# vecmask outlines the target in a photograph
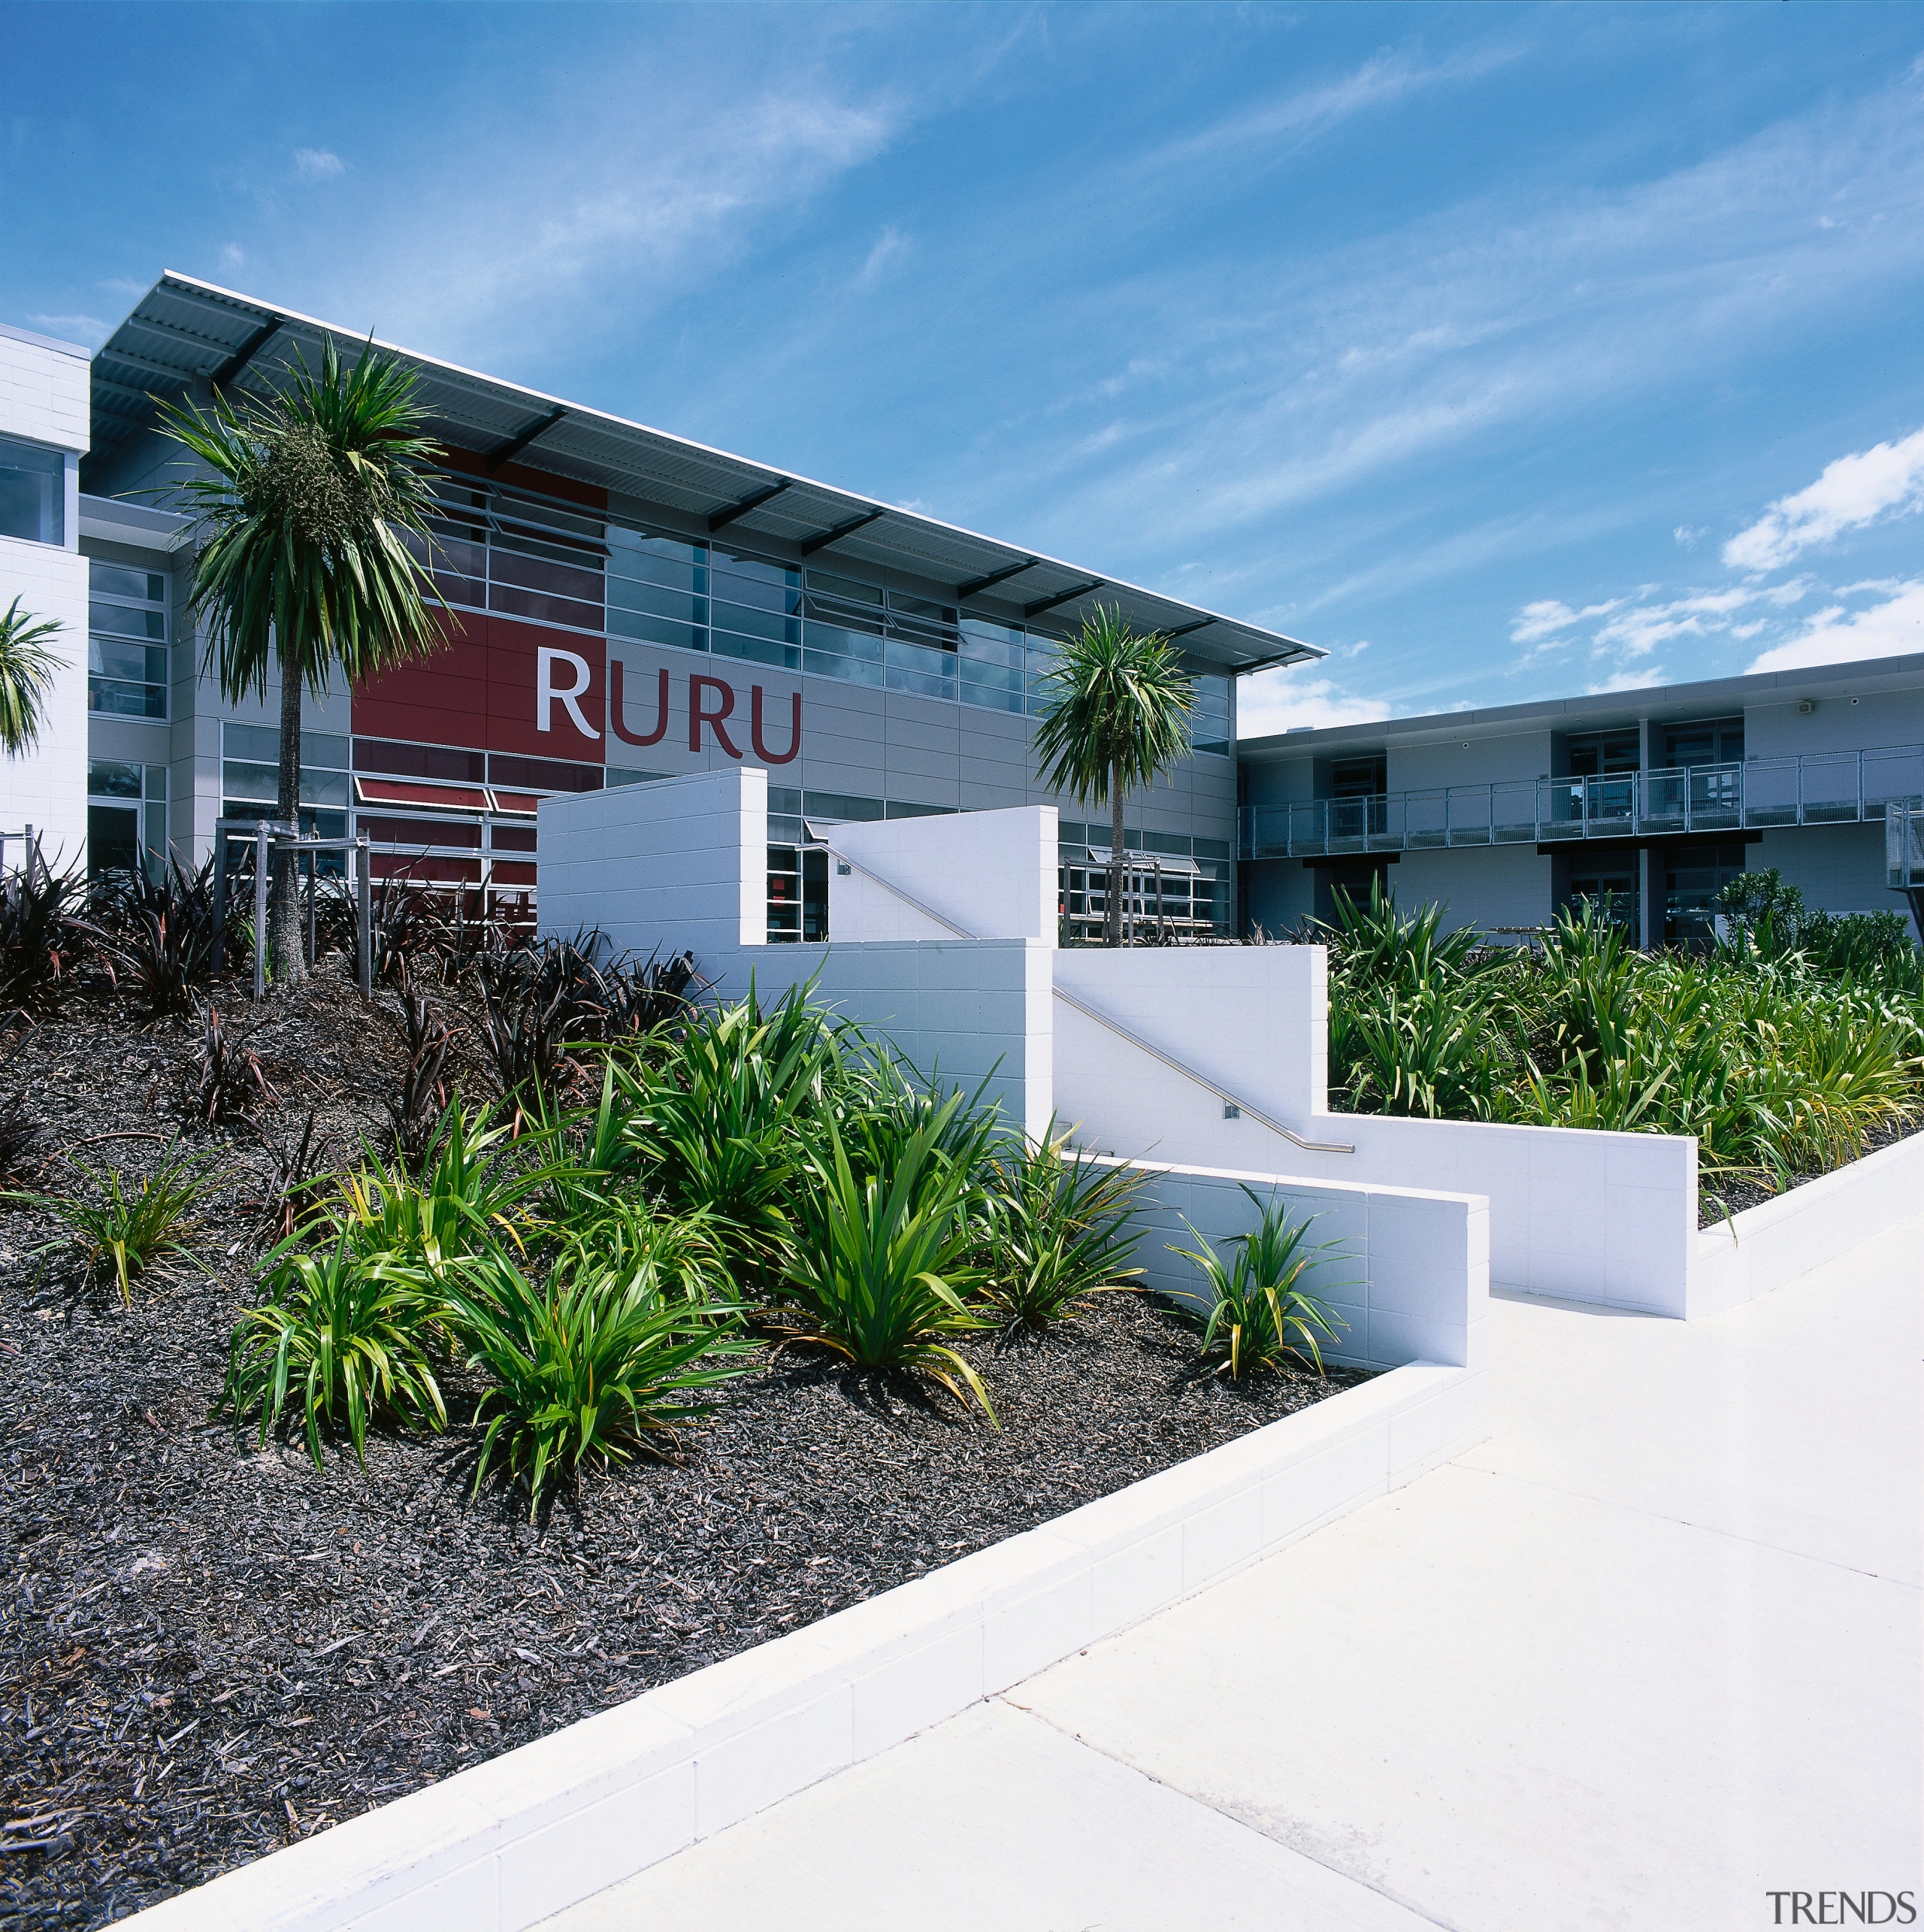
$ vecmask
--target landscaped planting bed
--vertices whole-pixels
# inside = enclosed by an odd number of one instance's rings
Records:
[[[1898,913],[1837,917],[1809,910],[1774,871],[1743,874],[1723,894],[1726,935],[1707,949],[1638,953],[1605,908],[1585,901],[1526,947],[1486,948],[1472,930],[1451,930],[1441,906],[1405,914],[1376,887],[1367,906],[1339,900],[1338,921],[1299,936],[1329,946],[1329,1084],[1333,1107],[1350,1112],[1696,1137],[1699,1145],[1699,1227],[1708,1227],[1898,1140],[1924,1125],[1924,961]]]
[[[57,1192],[75,1179],[62,1156],[119,1167],[132,1183],[183,1150],[218,1154],[222,1184],[195,1209],[207,1275],[184,1263],[137,1278],[124,1304],[111,1275],[82,1282],[65,1252],[30,1255],[62,1230],[31,1205],[0,1217],[0,1467],[8,1564],[0,1644],[0,1923],[89,1927],[933,1568],[1336,1392],[1360,1377],[1287,1371],[1231,1381],[1199,1360],[1194,1325],[1133,1293],[1094,1296],[1080,1318],[1034,1331],[982,1331],[951,1337],[983,1382],[1001,1428],[924,1377],[864,1372],[800,1345],[773,1354],[763,1338],[706,1425],[682,1431],[668,1462],[643,1457],[555,1485],[532,1522],[526,1483],[476,1478],[473,1365],[445,1370],[446,1432],[372,1429],[364,1470],[337,1430],[315,1468],[298,1425],[268,1437],[216,1416],[236,1315],[262,1296],[256,1273],[278,1182],[262,1140],[299,1136],[311,1109],[336,1165],[382,1142],[404,1042],[401,1001],[384,989],[370,1010],[331,968],[304,993],[221,1009],[230,1033],[250,1038],[279,1105],[258,1104],[253,1126],[179,1127],[201,1022],[143,1020],[101,995],[74,999],[25,1033],[11,1083],[47,1131],[26,1178]],[[443,1072],[484,1090],[482,1049],[451,1001],[456,1034]]]

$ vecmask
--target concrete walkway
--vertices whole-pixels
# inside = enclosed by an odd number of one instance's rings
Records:
[[[1478,1449],[1257,1566],[885,1755],[816,1786],[549,1921],[560,1932],[633,1932],[667,1926],[1075,1932],[1246,1927],[1349,1932],[1442,1926],[1466,1932],[1574,1932],[1587,1927],[1744,1932],[1778,1923],[1768,1891],[1910,1891],[1924,1900],[1919,1703],[1923,1220],[1759,1303],[1693,1325],[1513,1299],[1493,1310],[1495,1435]]]

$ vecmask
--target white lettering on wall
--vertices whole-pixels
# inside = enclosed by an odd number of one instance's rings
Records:
[[[584,658],[570,650],[543,647],[537,650],[537,730],[546,734],[552,729],[552,706],[557,699],[566,709],[576,728],[587,739],[598,740],[601,733],[585,718],[579,701],[588,692],[591,679],[591,668]],[[573,677],[565,686],[554,683],[554,667],[558,662],[572,668]]]

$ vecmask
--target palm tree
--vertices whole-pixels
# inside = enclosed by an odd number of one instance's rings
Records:
[[[21,600],[17,595],[0,619],[0,747],[10,756],[18,756],[35,746],[44,722],[44,705],[49,687],[65,662],[47,647],[47,641],[62,628],[58,620],[37,619],[21,609]]]
[[[437,474],[426,466],[434,446],[422,435],[414,373],[369,342],[349,369],[329,338],[316,375],[297,351],[284,392],[234,404],[216,392],[211,410],[161,403],[162,429],[205,467],[180,485],[191,506],[196,547],[189,612],[207,624],[206,662],[229,703],[265,695],[271,668],[278,669],[280,703],[277,813],[281,823],[298,824],[301,800],[301,691],[324,692],[337,668],[350,684],[437,650],[446,640],[436,613],[447,611],[421,558],[434,547],[427,524]],[[275,858],[269,932],[275,972],[283,984],[305,977],[295,854]]]
[[[1044,785],[1089,804],[1110,803],[1112,831],[1104,943],[1121,945],[1125,877],[1124,801],[1130,787],[1149,784],[1190,749],[1190,719],[1194,703],[1193,685],[1172,647],[1159,635],[1138,636],[1124,623],[1119,610],[1099,606],[1075,637],[1062,647],[1043,683],[1046,704],[1033,741]]]

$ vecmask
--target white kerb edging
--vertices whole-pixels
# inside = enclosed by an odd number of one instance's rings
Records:
[[[1466,1449],[1487,1434],[1484,1379],[1463,1367],[1417,1364],[1399,1368],[918,1579],[464,1771],[153,1907],[129,1922],[160,1932],[519,1932],[817,1781],[888,1749],[1266,1555]]]
[[[1766,1295],[1915,1215],[1924,1187],[1924,1133],[1889,1146],[1696,1233],[1691,1258],[1687,1313],[1692,1319],[1711,1315]]]

